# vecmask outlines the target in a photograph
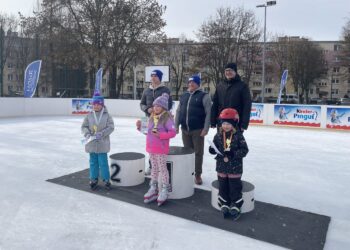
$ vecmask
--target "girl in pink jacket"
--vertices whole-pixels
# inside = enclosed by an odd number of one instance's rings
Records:
[[[167,155],[169,151],[169,140],[176,135],[175,125],[172,116],[168,110],[168,102],[169,94],[164,93],[153,101],[153,111],[149,119],[147,136],[146,141],[146,150],[150,155],[150,159],[152,167],[151,170],[151,176],[150,187],[148,191],[144,196],[144,202],[147,203],[157,200],[159,206],[165,202],[168,196],[169,182],[169,174],[166,165]],[[160,172],[162,183],[161,191],[158,190],[158,176]],[[140,122],[136,125],[140,131]]]

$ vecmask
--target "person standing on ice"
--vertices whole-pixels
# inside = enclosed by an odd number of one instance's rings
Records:
[[[175,124],[177,133],[179,133],[179,128],[181,125],[182,139],[184,147],[188,147],[193,149],[195,153],[195,182],[198,186],[202,184],[202,177],[201,179],[203,161],[204,147],[204,139],[208,132],[210,124],[211,100],[209,94],[203,91],[200,86],[201,80],[198,75],[192,75],[188,81],[188,91],[183,94],[180,98],[179,104],[176,111]]]
[[[175,124],[172,116],[168,109],[169,108],[168,104],[169,96],[167,93],[163,93],[160,97],[156,98],[153,103],[153,109],[148,124],[148,128],[146,140],[146,150],[150,155],[150,160],[152,165],[150,187],[148,191],[144,196],[144,202],[147,203],[157,200],[159,206],[163,204],[168,198],[169,182],[169,175],[166,164],[167,155],[169,152],[169,143],[170,139],[176,136]],[[159,173],[161,176],[162,185],[160,193],[158,189],[158,181]],[[141,131],[141,122],[137,121],[137,129]]]
[[[240,117],[240,120],[238,126],[241,131],[247,130],[249,124],[252,104],[250,90],[248,85],[241,80],[241,78],[237,72],[237,65],[234,63],[228,63],[225,67],[224,76],[225,74],[225,80],[217,85],[215,93],[213,97],[213,102],[211,112],[211,127],[214,128],[219,126],[218,117],[221,111],[226,108],[231,108],[236,109]]]
[[[114,130],[114,123],[113,119],[109,114],[105,105],[104,104],[104,99],[97,90],[95,92],[92,99],[93,110],[85,118],[81,127],[82,134],[83,134],[87,142],[85,146],[85,151],[89,153],[90,173],[90,189],[95,190],[98,184],[99,174],[101,172],[103,183],[107,190],[111,188],[109,168],[107,154],[110,150],[110,135]]]
[[[171,93],[168,87],[166,87],[162,81],[163,74],[161,70],[156,69],[151,72],[151,83],[149,87],[145,89],[143,93],[141,98],[140,105],[141,110],[145,113],[146,117],[150,117],[153,111],[153,101],[164,93],[167,93],[169,96],[167,110],[170,110],[172,107],[172,102]],[[151,163],[149,163],[149,167],[145,170],[145,174],[148,175],[151,173]]]
[[[239,218],[241,211],[241,206],[243,205],[241,176],[243,172],[243,159],[248,153],[248,147],[242,132],[239,128],[239,116],[237,111],[231,108],[227,108],[222,111],[219,116],[219,121],[221,126],[218,133],[214,137],[213,143],[218,151],[215,150],[214,147],[210,146],[208,151],[212,154],[216,154],[216,169],[218,178],[219,186],[218,204],[223,214],[224,218],[232,217],[235,221]]]

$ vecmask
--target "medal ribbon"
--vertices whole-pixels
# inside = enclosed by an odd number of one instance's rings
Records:
[[[96,125],[93,126],[94,133],[96,134],[97,130],[97,127],[101,121],[104,110],[104,106],[100,112],[100,115],[98,120],[96,114],[96,113],[94,110],[93,112]]]
[[[223,143],[224,149],[225,149],[229,148],[232,140],[233,135],[233,131],[231,131],[230,138],[228,139],[226,139],[226,134],[224,131],[223,136]]]

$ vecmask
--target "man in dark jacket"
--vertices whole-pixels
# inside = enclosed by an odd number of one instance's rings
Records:
[[[250,121],[251,105],[252,104],[250,91],[248,85],[243,82],[237,72],[237,65],[234,63],[228,63],[225,68],[225,79],[222,83],[218,84],[213,98],[213,103],[211,111],[211,127],[215,128],[218,124],[218,117],[221,111],[226,108],[233,108],[237,110],[240,118],[238,126],[242,131],[247,129]]]
[[[151,72],[151,82],[150,86],[146,89],[144,91],[141,98],[140,105],[141,110],[149,117],[152,111],[152,109],[153,101],[164,93],[167,93],[169,96],[168,102],[169,106],[169,110],[171,109],[172,105],[172,100],[170,91],[162,82],[161,84],[163,74],[161,71],[156,69]]]
[[[204,138],[207,134],[209,129],[210,123],[211,101],[210,96],[200,88],[200,78],[197,74],[188,79],[188,91],[183,94],[180,98],[179,104],[177,108],[175,122],[176,131],[179,132],[179,127],[181,124],[182,136],[183,146],[193,148],[195,152],[195,183],[201,186],[202,182],[201,178],[204,148]]]

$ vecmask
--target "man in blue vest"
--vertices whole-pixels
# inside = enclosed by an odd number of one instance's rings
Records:
[[[211,102],[210,96],[200,88],[201,81],[199,75],[194,75],[188,79],[188,91],[183,94],[180,98],[176,113],[175,123],[177,134],[179,131],[179,126],[181,125],[183,143],[185,147],[189,147],[195,150],[195,184],[202,185],[202,177],[201,179],[204,148],[204,138],[207,134],[210,126]]]

